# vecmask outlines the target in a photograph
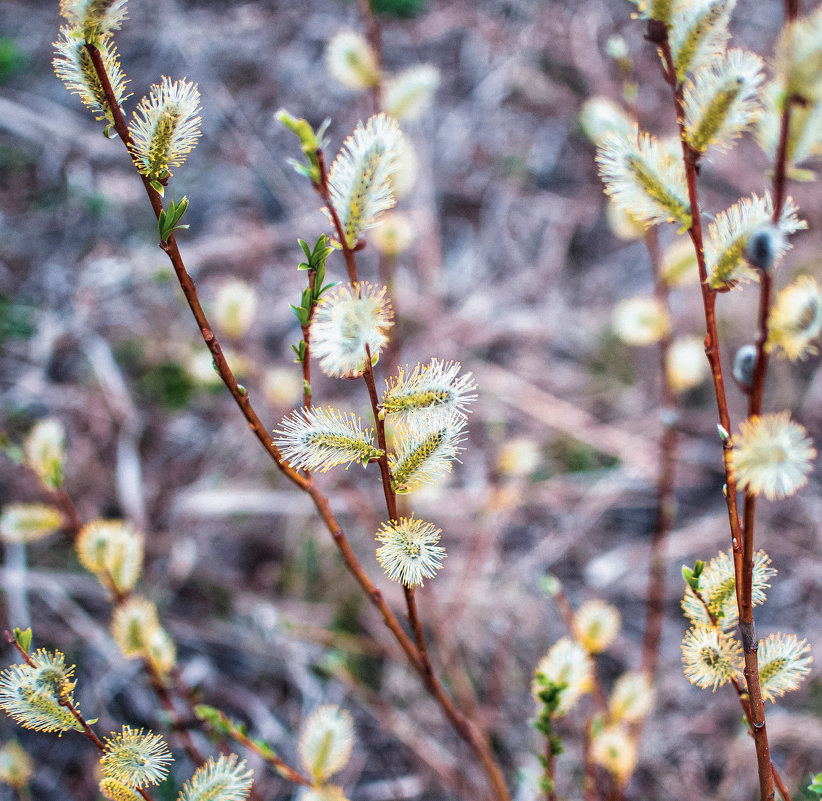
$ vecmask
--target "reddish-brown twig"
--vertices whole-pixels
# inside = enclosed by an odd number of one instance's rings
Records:
[[[747,566],[744,551],[746,546],[737,506],[735,481],[732,460],[731,426],[719,349],[715,307],[717,294],[709,285],[703,247],[703,240],[696,180],[698,163],[700,155],[688,142],[686,134],[683,84],[677,80],[674,62],[665,24],[652,21],[649,25],[648,39],[659,47],[663,57],[665,77],[672,89],[676,118],[680,136],[691,214],[689,233],[695,249],[699,272],[706,326],[705,349],[711,371],[721,429],[726,480],[725,495],[728,512],[736,580],[737,601],[740,612],[740,631],[745,657],[745,673],[751,704],[751,726],[755,745],[761,801],[773,799],[774,785],[763,703],[760,691],[753,612],[750,596],[745,597],[745,592],[751,589],[751,580],[745,567],[752,568],[752,558]]]
[[[86,738],[94,744],[102,754],[105,752],[105,745],[91,728],[89,724],[69,698],[63,696],[58,699],[59,704],[67,709],[75,719],[81,727]],[[6,630],[5,635],[8,642],[13,645],[25,662],[31,667],[35,668],[36,666],[29,654],[23,649],[12,634]],[[153,801],[152,797],[144,790],[138,788],[137,791],[146,801]]]

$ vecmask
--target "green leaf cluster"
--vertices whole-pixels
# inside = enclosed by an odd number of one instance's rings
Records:
[[[265,759],[277,759],[277,754],[269,743],[261,739],[249,737],[247,725],[233,720],[220,710],[210,705],[201,704],[195,707],[196,716],[213,728],[216,732],[229,738],[250,744],[257,753]]]
[[[552,728],[553,718],[560,706],[562,692],[568,687],[567,682],[555,683],[541,673],[536,674],[536,683],[540,688],[537,693],[537,697],[541,705],[541,710],[533,726],[548,739],[551,755],[555,756],[560,754],[563,750],[561,739],[558,735],[554,734]]]
[[[275,115],[276,119],[299,138],[302,150],[307,160],[307,165],[290,158],[289,162],[299,174],[303,175],[316,184],[320,184],[321,176],[318,154],[327,144],[324,135],[330,123],[330,119],[326,119],[315,131],[307,120],[295,117],[284,109],[280,109]]]
[[[309,284],[302,293],[300,306],[290,305],[303,330],[308,327],[313,309],[319,301],[322,294],[336,284],[324,284],[326,272],[326,259],[334,250],[329,244],[328,238],[323,233],[317,240],[312,249],[302,238],[298,240],[307,261],[300,262],[298,269],[309,273]],[[305,338],[296,345],[292,345],[298,363],[304,363],[307,347]]]
[[[707,564],[702,560],[696,560],[693,569],[685,565],[682,566],[682,572],[683,578],[688,586],[695,592],[699,591],[700,578]]]
[[[188,229],[189,225],[179,225],[179,222],[187,210],[188,204],[187,198],[184,195],[177,205],[172,201],[169,202],[168,209],[160,212],[158,219],[158,231],[161,242],[167,242],[170,236],[178,229]]]
[[[822,795],[822,773],[818,773],[812,780],[812,782],[807,788],[809,791],[817,794]]]

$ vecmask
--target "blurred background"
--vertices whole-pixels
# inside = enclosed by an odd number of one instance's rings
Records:
[[[377,376],[432,358],[459,360],[479,384],[465,450],[449,479],[410,498],[413,511],[442,528],[446,567],[417,594],[437,667],[459,704],[487,726],[518,801],[537,798],[542,737],[534,731],[530,682],[538,659],[566,631],[542,579],[555,574],[575,606],[595,596],[616,605],[622,615],[622,636],[597,662],[607,688],[623,670],[639,667],[649,546],[655,515],[660,376],[656,349],[624,345],[610,325],[618,301],[653,289],[642,235],[608,212],[590,143],[577,121],[584,102],[596,94],[620,102],[627,81],[639,80],[636,104],[643,127],[668,135],[675,121],[657,60],[627,2],[379,0],[385,71],[393,73],[420,63],[435,65],[441,78],[431,106],[404,127],[418,162],[398,205],[409,240],[398,256],[380,255],[372,242],[359,256],[361,278],[389,281],[398,324]],[[67,429],[65,484],[83,519],[126,516],[146,533],[147,562],[139,590],[157,602],[187,683],[295,762],[294,732],[317,704],[338,703],[354,715],[358,746],[340,781],[355,801],[478,798],[479,773],[346,571],[309,500],[280,477],[219,382],[157,238],[151,208],[119,142],[112,141],[51,72],[52,46],[59,29],[58,2],[2,0],[0,24],[0,428],[18,444],[38,419],[55,415]],[[335,0],[219,2],[204,0],[131,0],[129,20],[116,38],[135,104],[162,75],[195,81],[202,95],[203,138],[172,180],[165,198],[191,200],[179,245],[229,360],[269,429],[302,401],[301,375],[289,346],[301,337],[292,311],[304,284],[298,236],[312,242],[329,227],[312,188],[286,162],[300,155],[297,140],[272,118],[281,106],[317,125],[330,117],[328,157],[374,108],[371,95],[347,89],[328,74],[324,45],[339,30],[367,31],[360,5]],[[680,397],[676,524],[667,549],[668,579],[656,708],[646,724],[629,798],[751,798],[756,786],[754,754],[732,689],[712,695],[688,684],[680,664],[682,564],[710,558],[729,545],[713,391],[698,378]],[[108,635],[110,601],[80,565],[67,537],[30,545],[23,589],[6,595],[2,627],[33,625],[36,646],[60,647],[77,666],[80,707],[107,732],[125,722],[162,729],[162,717],[137,662],[124,660]],[[780,572],[757,618],[759,636],[778,629],[822,643],[819,474],[796,498],[759,505],[759,540]],[[822,681],[813,674],[799,690],[766,710],[773,755],[796,800],[822,763]],[[403,594],[380,574],[373,536],[384,514],[377,474],[354,467],[318,477],[361,560],[401,615]],[[96,755],[81,738],[26,733],[2,717],[0,739],[18,738],[36,759],[33,798],[92,799]],[[769,186],[767,157],[748,139],[703,165],[700,189],[707,214]],[[774,359],[765,402],[767,410],[792,409],[819,444],[822,431],[822,379],[815,356],[797,366]],[[809,227],[783,262],[778,287],[799,269],[817,275],[822,207],[818,184],[790,185]],[[735,43],[767,56],[782,22],[782,4],[740,0],[732,22]],[[718,304],[725,362],[754,336],[757,292],[724,294]],[[557,764],[560,796],[581,798],[582,733],[589,702],[558,726],[567,748]],[[328,379],[314,368],[314,401],[368,413],[362,384]],[[702,310],[697,283],[687,281],[671,295],[676,334],[702,336]],[[0,455],[0,503],[43,500],[35,478]],[[257,304],[236,329],[220,310],[220,295],[235,278],[253,287]],[[250,758],[262,799],[296,798],[296,791]],[[346,280],[341,256],[328,261],[329,280]],[[621,36],[633,65],[627,73],[614,57]],[[732,419],[744,415],[743,396],[731,385]],[[193,769],[177,748],[180,783]],[[666,248],[676,233],[670,225],[659,234]]]

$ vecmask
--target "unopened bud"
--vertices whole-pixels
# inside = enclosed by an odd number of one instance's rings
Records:
[[[33,428],[24,442],[25,462],[36,473],[43,484],[50,489],[55,489],[60,487],[62,483],[62,466],[64,454],[65,436],[65,431],[61,423],[53,417],[39,421]]]
[[[749,392],[753,385],[754,373],[757,357],[757,351],[755,346],[749,344],[741,347],[737,352],[734,358],[733,371],[733,377],[743,391]]]
[[[749,237],[745,249],[745,258],[753,267],[765,271],[770,270],[776,257],[782,250],[784,246],[784,240],[782,232],[776,227],[771,225],[758,227]]]

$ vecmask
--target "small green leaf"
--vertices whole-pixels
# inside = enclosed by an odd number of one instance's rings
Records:
[[[248,394],[247,389],[241,384],[237,384],[238,393],[242,396],[247,396]]]
[[[22,650],[27,654],[29,654],[32,640],[32,631],[30,627],[23,630],[19,628],[14,628],[13,633],[15,640]]]
[[[822,773],[818,773],[812,780],[812,782],[807,789],[812,792],[822,795]]]
[[[308,322],[308,311],[304,308],[300,307],[296,307],[292,305],[291,307],[300,323],[302,327],[307,326]]]
[[[164,196],[164,192],[165,188],[162,183],[157,180],[151,180],[150,183],[151,186],[161,197]]]
[[[103,130],[103,136],[107,139],[113,138],[111,136],[110,130],[112,126],[112,122],[106,125],[106,126]]]
[[[306,258],[310,263],[312,255],[312,252],[307,242],[300,238],[298,241],[305,255]]]
[[[377,352],[371,355],[371,363],[372,367],[376,366],[378,364],[379,360],[379,352]]]

